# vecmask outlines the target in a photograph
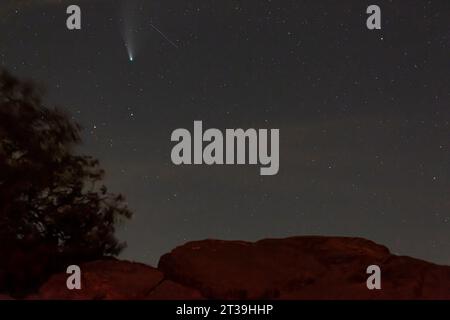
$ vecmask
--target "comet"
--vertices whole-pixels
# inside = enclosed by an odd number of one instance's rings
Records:
[[[126,45],[128,57],[129,61],[132,62],[134,61],[134,56],[132,48],[130,46]]]
[[[138,48],[138,32],[141,23],[140,19],[139,10],[139,5],[138,1],[132,0],[128,1],[122,1],[121,19],[121,23],[122,35],[128,57],[129,62],[134,62]]]
[[[130,63],[135,61],[139,49],[144,46],[146,35],[148,36],[151,31],[155,32],[174,48],[179,49],[177,43],[173,41],[150,19],[150,23],[146,22],[146,12],[156,12],[157,8],[150,9],[145,1],[141,0],[122,0],[121,12],[120,15],[121,27],[123,39],[128,57]]]

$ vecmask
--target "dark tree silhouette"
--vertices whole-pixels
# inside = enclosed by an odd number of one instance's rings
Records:
[[[97,160],[89,156],[75,154],[74,149],[80,142],[80,127],[60,110],[44,107],[42,93],[33,83],[18,80],[5,71],[0,71],[0,291],[7,283],[9,287],[29,286],[27,276],[22,275],[18,276],[16,270],[27,267],[20,264],[31,264],[35,270],[31,271],[27,269],[27,274],[44,273],[33,277],[45,276],[48,261],[52,261],[52,267],[60,266],[66,261],[77,262],[118,254],[124,246],[115,238],[115,228],[120,220],[130,218],[131,214],[122,196],[108,193],[107,188],[101,183],[104,173]],[[11,272],[16,274],[15,280]]]

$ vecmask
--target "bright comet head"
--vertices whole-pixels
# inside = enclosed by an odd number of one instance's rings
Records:
[[[134,61],[134,53],[132,48],[130,44],[128,43],[127,42],[126,47],[129,61],[132,62]]]
[[[133,62],[134,58],[133,52],[128,48],[127,52],[128,50],[128,54],[129,60],[131,62]]]

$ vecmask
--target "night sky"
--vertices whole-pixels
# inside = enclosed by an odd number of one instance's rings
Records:
[[[449,0],[359,1],[196,0],[68,1],[25,1],[2,0],[0,6],[0,64],[20,77],[35,79],[46,88],[48,104],[64,107],[83,127],[84,142],[79,151],[99,158],[107,173],[106,182],[112,191],[125,194],[135,217],[120,228],[119,237],[128,242],[123,258],[155,264],[160,255],[187,241],[208,238],[251,240],[300,235],[360,236],[386,245],[396,254],[408,255],[443,264],[450,264],[450,6]],[[275,176],[259,176],[259,166],[174,166],[170,160],[172,131],[178,128],[193,130],[193,120],[202,120],[205,128],[280,128],[280,172]],[[79,4],[82,10],[82,31],[70,31],[66,29],[67,4]],[[366,27],[366,7],[375,3],[382,8],[382,30],[369,31]],[[130,62],[127,46],[133,53],[134,62]]]

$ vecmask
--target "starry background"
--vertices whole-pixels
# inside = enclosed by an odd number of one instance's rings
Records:
[[[443,0],[375,1],[382,9],[382,31],[369,31],[366,27],[366,7],[374,1],[294,1],[258,0],[236,1],[214,0],[138,1],[134,8],[119,1],[23,1],[1,0],[0,64],[18,76],[34,79],[47,87],[47,104],[63,106],[84,128],[84,143],[79,151],[99,157],[107,173],[107,183],[111,190],[125,195],[136,217],[120,228],[119,237],[129,243],[122,258],[156,264],[160,255],[187,241],[208,238],[255,240],[262,238],[301,235],[335,235],[364,237],[386,245],[395,253],[413,256],[442,264],[450,264],[450,28],[450,2]],[[170,160],[170,133],[177,128],[192,129],[194,120],[203,120],[205,128],[280,128],[280,171],[277,176],[260,177],[259,166],[173,166]],[[68,31],[65,26],[67,4],[79,4],[82,9],[82,31]],[[129,62],[123,35],[126,27],[131,28],[135,61]],[[151,28],[150,22],[158,27],[175,46]]]

